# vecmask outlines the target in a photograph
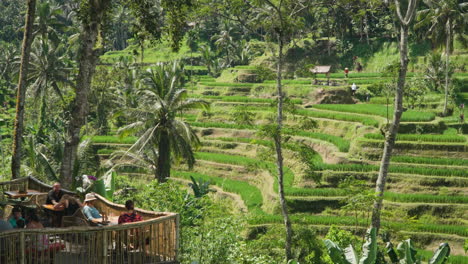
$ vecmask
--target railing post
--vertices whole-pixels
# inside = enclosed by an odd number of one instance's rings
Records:
[[[108,244],[107,235],[105,230],[102,230],[102,257],[100,263],[102,264],[106,264],[107,262]]]
[[[24,232],[20,231],[19,238],[20,246],[19,250],[20,258],[20,262],[21,264],[25,264],[26,263],[26,259],[25,252],[26,254],[25,241],[25,236]]]
[[[178,214],[176,215],[175,224],[176,233],[175,240],[175,261],[179,262],[179,252],[180,228],[180,215]]]

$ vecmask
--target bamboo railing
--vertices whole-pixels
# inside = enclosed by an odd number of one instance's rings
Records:
[[[177,263],[177,255],[179,244],[179,214],[167,212],[155,212],[138,209],[134,210],[143,217],[144,221],[119,225],[112,225],[95,227],[87,226],[75,226],[64,228],[16,229],[0,233],[0,264],[43,264],[47,263],[80,264],[107,264],[173,263]],[[13,181],[0,183],[1,192],[8,190],[20,190],[14,188],[25,188],[20,184],[28,184],[29,188],[46,192],[52,188],[31,177],[26,177]],[[96,209],[114,219],[127,209],[122,205],[113,203],[96,194],[97,201],[95,203]]]
[[[36,264],[49,263],[78,264],[85,263],[94,264],[155,263],[177,263],[179,219],[177,214],[171,214],[153,219],[122,225],[99,227],[46,228],[42,229],[18,229],[0,233],[0,263],[11,264]]]

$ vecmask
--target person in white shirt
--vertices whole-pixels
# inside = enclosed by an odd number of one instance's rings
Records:
[[[351,87],[351,91],[353,96],[354,96],[358,88],[354,82]]]

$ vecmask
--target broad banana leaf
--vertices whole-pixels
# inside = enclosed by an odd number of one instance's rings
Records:
[[[107,194],[104,181],[101,179],[94,181],[93,187],[92,187],[94,192],[106,198],[107,200]]]
[[[387,242],[386,245],[386,252],[390,259],[391,263],[395,264],[399,262],[398,256],[395,251],[391,242]]]
[[[432,258],[430,259],[428,263],[431,264],[443,264],[448,260],[450,253],[450,245],[449,247],[448,243],[442,243],[434,254]]]
[[[400,253],[400,263],[403,264],[419,264],[421,260],[416,257],[417,252],[414,248],[410,239],[407,239],[399,244],[397,248],[397,249]]]
[[[344,251],[345,257],[348,262],[352,264],[358,264],[359,262],[359,257],[357,253],[352,245],[349,245]]]
[[[366,241],[363,246],[362,255],[361,260],[360,258],[359,264],[375,264],[377,256],[377,249],[378,251],[377,245],[376,230],[375,228],[371,228],[367,230],[366,239]]]
[[[112,171],[109,175],[108,174],[106,179],[105,177],[105,181],[106,197],[111,201],[113,201],[113,195],[115,191],[115,181],[116,175],[115,171]]]
[[[327,249],[330,257],[334,264],[353,264],[349,262],[345,258],[343,250],[340,247],[330,240],[326,239],[324,242]]]

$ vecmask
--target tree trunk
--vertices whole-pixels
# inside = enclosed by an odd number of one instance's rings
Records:
[[[445,97],[443,113],[444,116],[447,116],[448,99],[449,91],[449,62],[451,38],[451,25],[450,18],[447,22],[447,35],[445,51],[446,51],[446,56],[445,75]]]
[[[409,59],[408,58],[408,37],[409,23],[413,20],[416,7],[417,0],[410,0],[408,6],[406,17],[402,19],[399,0],[395,0],[397,8],[397,13],[401,24],[400,27],[400,34],[401,34],[399,47],[400,53],[400,67],[395,95],[394,113],[392,122],[386,134],[383,153],[378,177],[376,183],[376,199],[373,206],[372,219],[371,227],[375,227],[378,231],[380,227],[380,216],[383,202],[383,198],[388,171],[393,148],[395,143],[401,117],[403,113],[403,94]]]
[[[39,126],[37,134],[38,141],[39,143],[43,143],[44,131],[46,120],[47,97],[47,93],[48,92],[44,91],[41,97],[40,108],[39,119],[38,117]],[[47,89],[47,81],[45,81],[45,88],[43,89]]]
[[[73,184],[73,171],[76,165],[75,164],[78,146],[80,141],[80,131],[85,122],[88,112],[88,98],[90,91],[92,78],[94,74],[97,61],[100,52],[95,48],[99,33],[100,27],[104,14],[109,6],[110,0],[88,0],[89,10],[84,10],[88,12],[83,14],[82,27],[80,35],[81,44],[79,52],[79,71],[75,91],[75,97],[72,104],[71,118],[67,130],[67,136],[65,140],[65,144],[60,178],[62,185],[66,188],[71,188]]]
[[[277,124],[278,128],[277,133],[274,137],[275,147],[277,159],[278,181],[278,188],[280,204],[282,212],[286,233],[285,251],[286,257],[286,261],[292,259],[291,249],[292,245],[292,229],[291,224],[288,213],[284,192],[284,184],[283,180],[284,176],[283,163],[283,159],[281,141],[281,134],[283,114],[283,103],[282,80],[282,74],[283,52],[283,45],[284,45],[282,36],[281,35],[278,37],[279,47],[278,55],[277,74],[277,91],[278,95],[277,118]]]
[[[20,177],[21,159],[21,150],[23,133],[24,113],[24,109],[28,70],[31,46],[34,37],[32,34],[32,30],[35,16],[36,0],[28,0],[27,5],[27,13],[25,21],[25,28],[22,46],[22,52],[20,70],[17,90],[16,107],[16,117],[14,123],[14,127],[13,144],[11,168],[12,172],[12,178],[16,179]]]
[[[156,172],[156,179],[157,179],[159,183],[166,182],[170,175],[171,162],[170,159],[170,149],[169,136],[167,131],[163,131],[161,134],[160,140],[158,148],[158,158]]]

